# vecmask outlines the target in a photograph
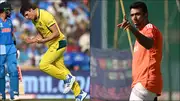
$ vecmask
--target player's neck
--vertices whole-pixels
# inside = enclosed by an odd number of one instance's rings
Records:
[[[37,21],[38,19],[39,14],[38,13],[38,9],[35,9],[35,17],[34,21]]]

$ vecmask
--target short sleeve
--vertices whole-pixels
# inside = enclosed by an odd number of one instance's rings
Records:
[[[8,19],[9,21],[10,26],[9,26],[11,29],[11,33],[15,32],[14,31],[14,27],[12,22],[11,19]]]
[[[156,38],[155,39],[156,35],[156,31],[157,32],[155,28],[154,28],[152,24],[148,24],[146,27],[145,36],[151,38],[155,40]]]
[[[48,12],[46,10],[45,13],[43,17],[43,20],[46,26],[49,27],[56,23],[56,22],[53,16],[51,16],[53,15]]]

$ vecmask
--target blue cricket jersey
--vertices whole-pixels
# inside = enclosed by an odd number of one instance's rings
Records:
[[[12,22],[8,17],[7,20],[4,22],[0,17],[0,45],[9,45],[14,44],[13,37],[12,38],[13,27]]]

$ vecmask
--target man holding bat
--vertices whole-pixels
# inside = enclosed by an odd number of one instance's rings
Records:
[[[161,94],[162,88],[162,80],[161,69],[162,49],[162,35],[158,28],[149,22],[148,17],[148,12],[146,4],[142,2],[134,2],[130,7],[130,13],[131,19],[135,27],[126,19],[126,16],[124,16],[123,22],[117,25],[119,27],[125,29],[129,29],[136,38],[136,42],[135,42],[133,55],[132,66],[132,89],[129,101],[157,101],[157,96]]]
[[[0,98],[1,96],[3,101],[6,99],[5,88],[5,82],[6,84],[5,77],[5,65],[7,62],[7,71],[9,75],[10,79],[10,99],[13,100],[19,95],[19,81],[18,77],[17,62],[17,58],[16,60],[17,53],[16,55],[17,50],[15,44],[13,29],[13,26],[11,21],[9,17],[10,17],[12,8],[10,4],[6,2],[2,2],[0,5]]]

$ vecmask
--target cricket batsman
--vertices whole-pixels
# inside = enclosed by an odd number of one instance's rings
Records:
[[[6,2],[2,2],[0,5],[0,96],[1,96],[3,101],[6,99],[5,88],[5,82],[6,84],[5,77],[5,62],[7,65],[7,71],[9,75],[10,81],[10,100],[12,100],[13,101],[15,97],[19,95],[19,81],[18,77],[17,62],[16,54],[17,50],[15,45],[14,42],[15,41],[13,37],[14,36],[13,29],[12,21],[10,19],[11,11],[12,9],[10,4]]]

